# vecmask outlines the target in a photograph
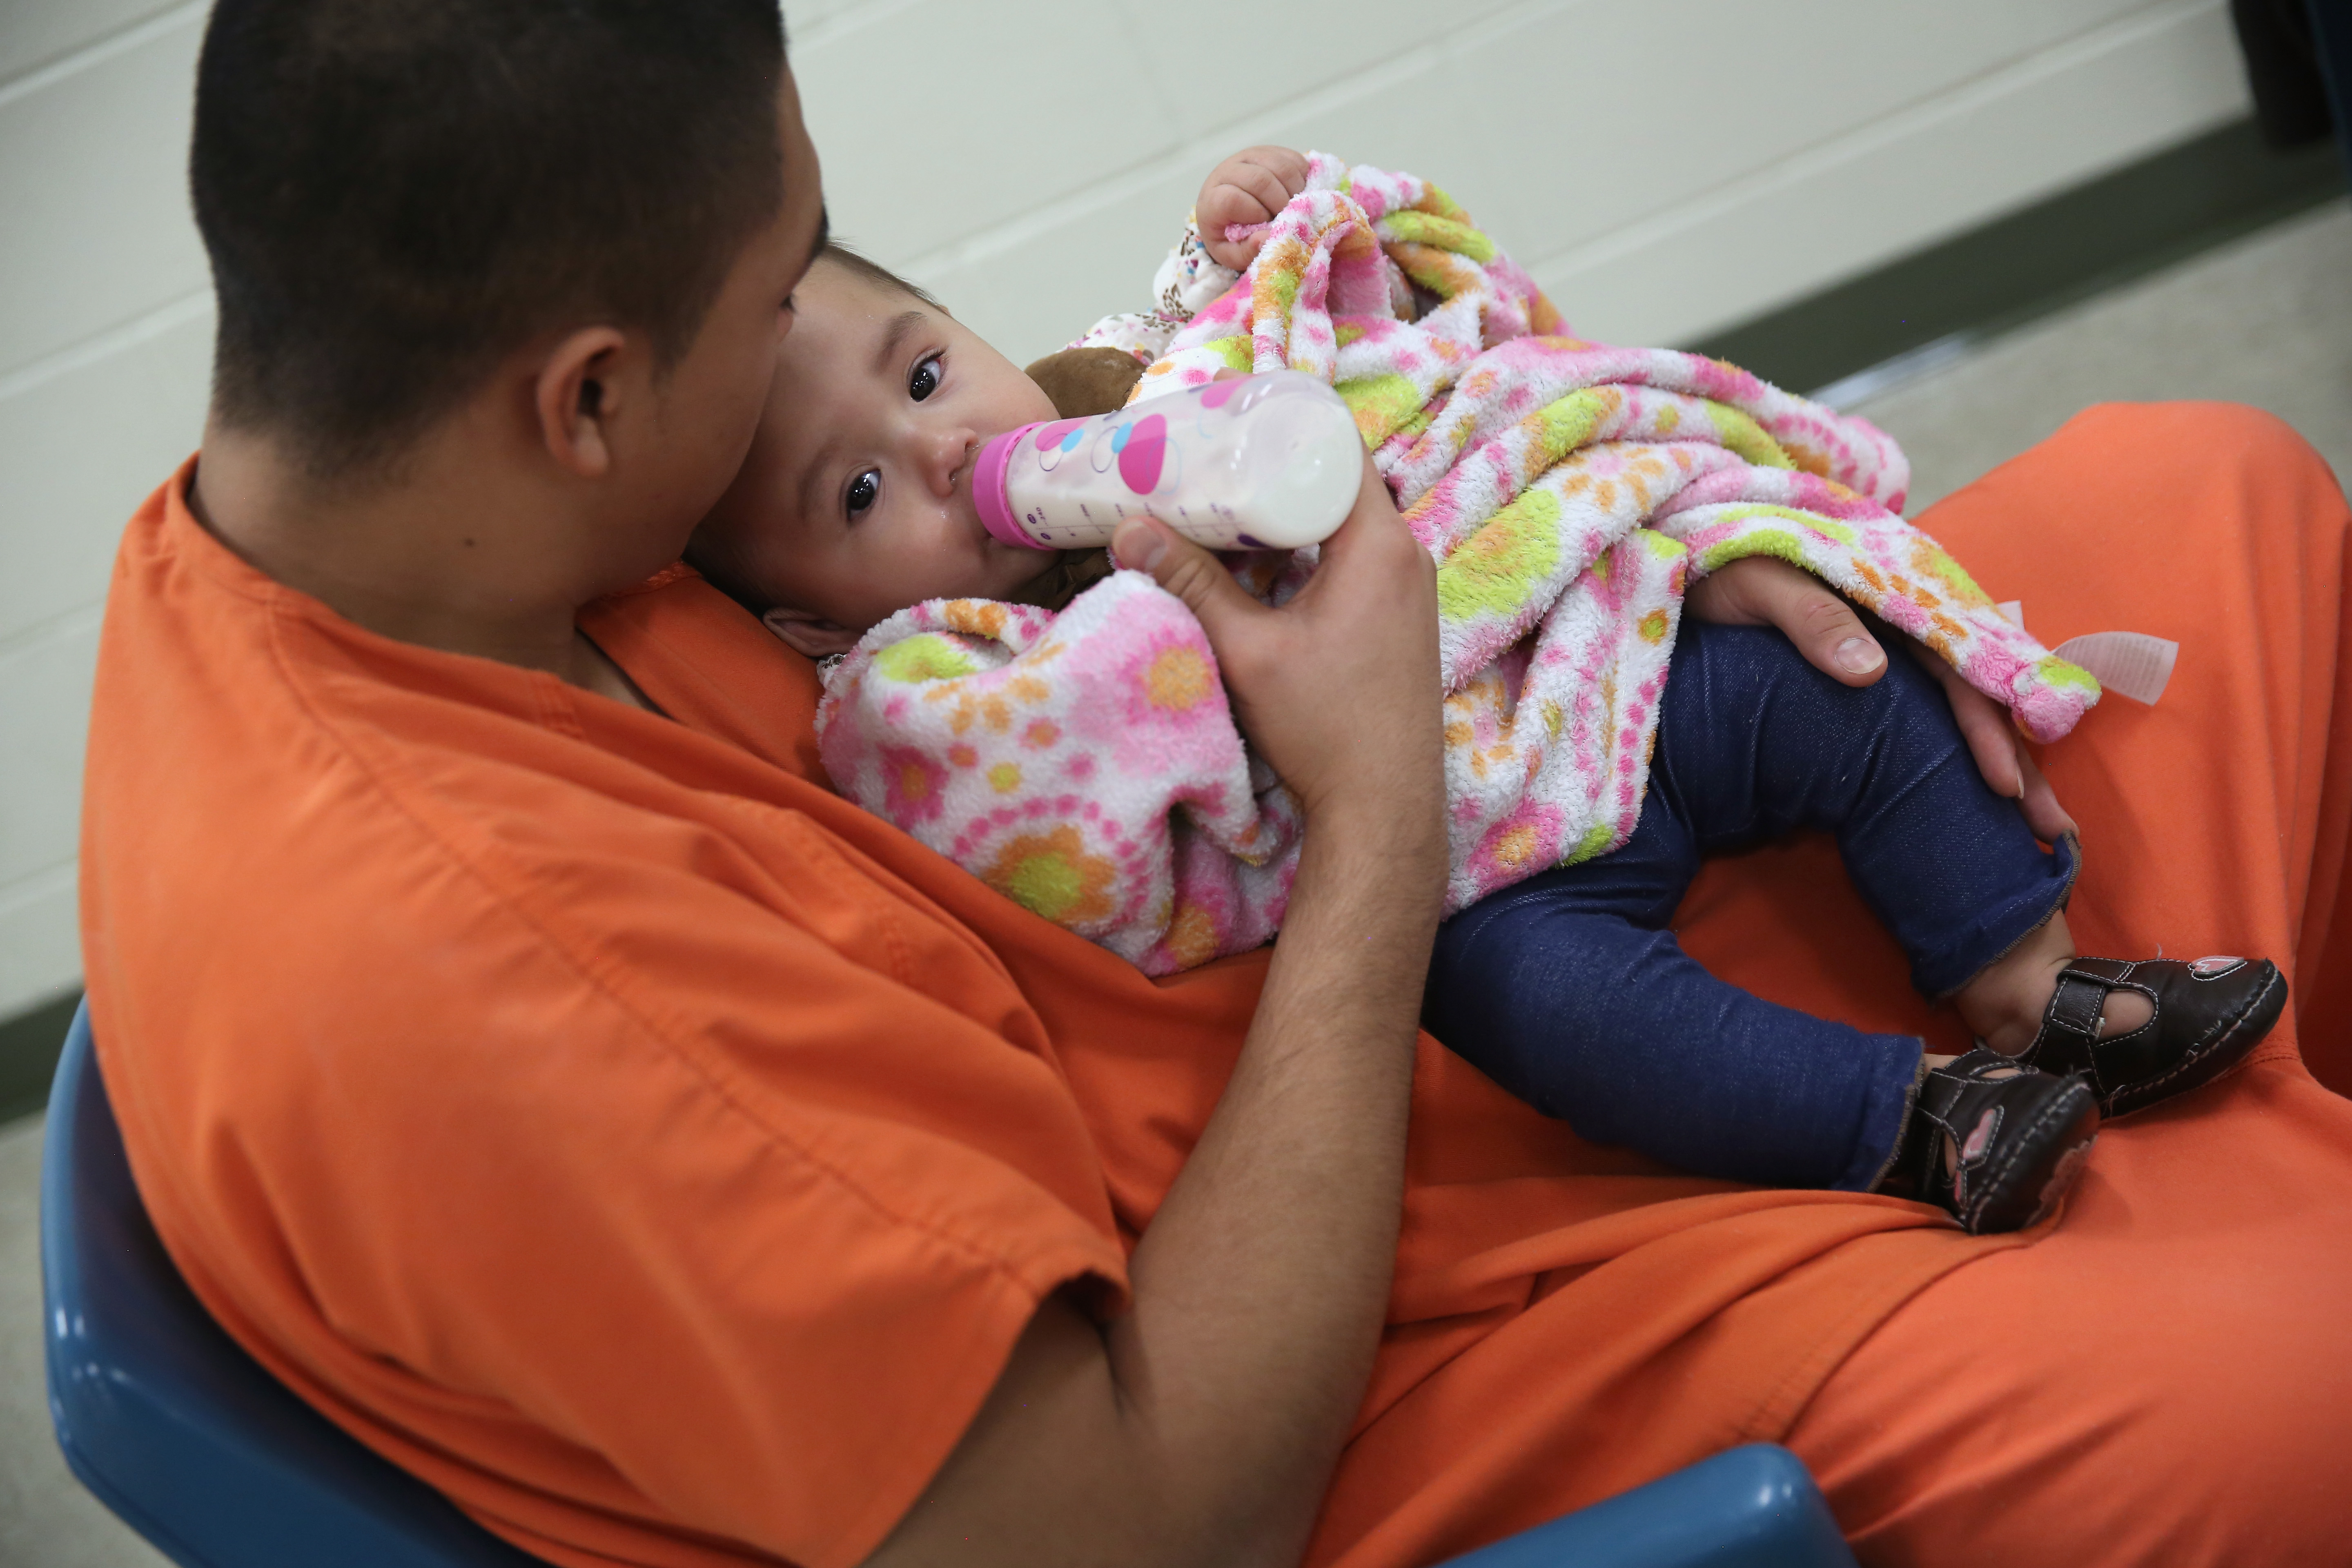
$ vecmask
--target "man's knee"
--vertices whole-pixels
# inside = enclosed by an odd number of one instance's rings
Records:
[[[2234,402],[2182,400],[2149,403],[2095,404],[2073,418],[2053,438],[2053,444],[2091,440],[2105,449],[2107,458],[2124,458],[2144,471],[2207,474],[2220,465],[2273,474],[2308,476],[2336,485],[2334,473],[2319,452],[2289,422],[2260,407]]]

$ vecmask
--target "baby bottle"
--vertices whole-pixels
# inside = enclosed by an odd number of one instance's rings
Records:
[[[1360,485],[1364,447],[1348,405],[1324,384],[1297,372],[1282,371],[1217,382],[1155,397],[1105,416],[1032,424],[996,437],[981,448],[972,486],[979,514],[991,535],[1004,542],[1043,549],[1088,548],[1107,544],[1122,519],[1148,512],[1205,547],[1215,549],[1292,548],[1326,539],[1349,513]]]

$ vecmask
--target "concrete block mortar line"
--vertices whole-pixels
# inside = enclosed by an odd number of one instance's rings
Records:
[[[78,867],[78,854],[70,850],[58,859],[0,884],[0,918],[5,918],[26,905],[54,895],[60,888],[70,889],[75,883]]]
[[[895,265],[918,275],[988,259],[1021,247],[1043,229],[1084,218],[1117,201],[1116,184],[1164,178],[1197,165],[1196,175],[1204,175],[1219,158],[1259,141],[1277,125],[1330,110],[1427,74],[1439,60],[1477,56],[1529,25],[1591,4],[1594,0],[1523,0],[1428,45],[1198,133],[1168,152],[1140,161],[1085,190],[1047,201],[970,235],[958,237]],[[1777,161],[1771,177],[1778,179],[1801,162],[1813,174],[1869,144],[1869,132],[1892,121],[1928,123],[2058,69],[2068,68],[2195,15],[2221,9],[2221,0],[2161,0],[2123,18],[2093,24],[2082,32],[1980,72],[1898,113],[1825,137]],[[1654,238],[1649,228],[1691,221],[1688,213],[1750,193],[1756,176],[1741,172],[1592,242],[1537,259],[1519,258],[1530,269],[1606,258]],[[921,0],[900,0],[894,12]]]
[[[880,24],[930,2],[927,0],[866,0],[863,3],[829,12],[803,26],[793,23],[791,4],[784,5],[789,47],[794,56]]]
[[[209,0],[191,0],[163,13],[131,24],[0,85],[0,110],[178,29],[201,23],[209,9]]]
[[[1478,53],[1517,28],[1550,15],[1592,4],[1595,0],[1524,0],[1407,57],[1377,65],[1188,138],[1167,152],[1141,160],[1079,192],[1045,202],[974,233],[956,238],[893,265],[916,275],[993,258],[1030,244],[1040,230],[1084,218],[1119,199],[1118,184],[1166,178],[1191,168],[1198,180],[1225,155],[1257,142],[1276,125],[1331,110],[1366,94],[1398,87],[1428,71],[1435,59]],[[1181,218],[1171,215],[1170,241],[1172,246]]]
[[[1738,174],[1590,241],[1537,258],[1518,258],[1529,272],[1547,274],[1596,266],[1631,255],[1753,199],[1762,190],[1794,187],[1903,136],[1917,134],[2158,33],[2222,8],[2213,0],[2173,0],[2126,17],[2102,25],[2061,44],[1990,69],[1889,115],[1832,135],[1780,159],[1763,175]],[[1914,237],[1911,246],[1927,247],[2003,215],[1997,211],[1963,215],[1945,229]],[[2061,175],[2047,186],[2017,193],[2011,205],[2021,208],[2066,186],[2105,172],[2095,168]],[[2226,111],[2180,130],[2179,136],[2189,136],[2246,111],[2242,101]],[[1857,264],[1846,277],[1867,271],[1886,258],[1883,257]],[[2142,148],[2115,160],[2117,167],[2149,151]],[[1843,277],[1824,280],[1819,287],[1828,289],[1847,279]]]
[[[0,664],[64,639],[95,629],[102,618],[103,605],[102,601],[76,605],[58,613],[0,639]]]
[[[0,403],[22,395],[58,377],[87,366],[212,313],[215,304],[209,280],[205,285],[39,357],[0,375]]]

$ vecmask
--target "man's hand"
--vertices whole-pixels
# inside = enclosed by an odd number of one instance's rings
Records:
[[[1873,684],[1885,673],[1886,654],[1853,607],[1816,578],[1790,563],[1767,557],[1751,557],[1728,563],[1691,586],[1686,603],[1692,614],[1718,624],[1774,626],[1784,633],[1811,664],[1850,687]],[[2030,828],[2045,843],[2076,829],[2000,705],[1970,686],[1944,660],[1927,656],[1921,660],[1940,683],[1982,776],[1996,794],[2019,801]]]
[[[1439,825],[1443,796],[1441,716],[1433,564],[1398,517],[1386,488],[1367,457],[1357,503],[1349,517],[1323,545],[1319,567],[1297,596],[1276,611],[1245,592],[1216,557],[1150,518],[1124,523],[1113,543],[1118,563],[1148,572],[1192,609],[1209,636],[1242,729],[1313,816],[1327,805],[1360,793],[1392,796]]]
[[[1211,172],[1196,200],[1194,213],[1200,233],[1211,258],[1237,271],[1246,268],[1262,245],[1262,235],[1235,242],[1225,237],[1229,225],[1253,226],[1269,222],[1291,198],[1304,189],[1309,171],[1307,157],[1295,150],[1274,146],[1255,146],[1232,156]]]

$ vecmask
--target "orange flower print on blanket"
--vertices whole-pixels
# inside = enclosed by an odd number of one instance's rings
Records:
[[[949,772],[937,759],[913,747],[885,747],[882,752],[882,769],[889,814],[895,821],[923,822],[938,817],[942,808]]]
[[[1114,911],[1109,891],[1118,869],[1108,858],[1088,854],[1077,826],[1065,823],[1041,834],[1018,836],[1003,845],[983,878],[991,886],[1047,920],[1070,929],[1103,921]]]

